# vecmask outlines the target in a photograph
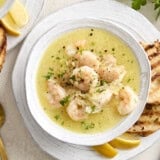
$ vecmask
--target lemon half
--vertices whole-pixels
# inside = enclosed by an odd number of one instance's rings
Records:
[[[111,145],[107,143],[105,143],[105,144],[97,146],[92,147],[96,150],[96,151],[105,156],[109,158],[115,157],[118,153],[118,151],[113,147]]]
[[[28,23],[28,14],[26,9],[22,3],[18,0],[15,0],[14,4],[13,5],[9,11],[9,13],[13,20],[16,25],[20,28],[24,26]]]
[[[19,30],[21,28],[27,24],[28,22],[28,14],[26,9],[23,5],[19,0],[15,0],[14,4],[13,5],[9,11],[7,15],[4,16],[1,20],[2,25],[4,26],[7,32],[11,35],[15,36],[19,36],[21,34]]]
[[[1,19],[1,22],[2,24],[5,28],[8,33],[14,36],[19,36],[20,34],[19,29],[18,31],[18,27],[14,22],[12,18],[8,13],[6,16]]]

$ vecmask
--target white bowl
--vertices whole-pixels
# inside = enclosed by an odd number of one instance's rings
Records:
[[[3,6],[0,7],[0,18],[2,18],[9,10],[13,4],[15,0],[6,0]]]
[[[35,45],[32,50],[27,64],[25,81],[27,101],[29,109],[32,115],[35,120],[39,125],[44,130],[49,134],[54,137],[65,142],[76,144],[89,146],[102,144],[111,140],[120,135],[130,128],[138,119],[143,111],[147,99],[150,81],[150,67],[148,59],[144,51],[137,41],[130,34],[125,31],[119,26],[111,22],[98,20],[94,19],[79,19],[81,20],[68,21],[58,24],[52,28],[39,39],[39,40]],[[115,126],[109,130],[100,133],[94,134],[86,134],[76,133],[68,130],[60,126],[51,120],[44,111],[39,101],[36,89],[36,75],[39,63],[45,51],[48,47],[57,37],[66,32],[77,28],[81,28],[84,27],[92,27],[105,29],[111,32],[121,38],[133,51],[139,63],[140,69],[140,75],[141,79],[140,84],[139,102],[135,110]]]

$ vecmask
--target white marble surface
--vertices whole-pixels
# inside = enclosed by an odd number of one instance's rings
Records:
[[[17,56],[20,48],[21,44],[18,46],[7,54],[6,62],[3,70],[0,77],[0,102],[4,105],[7,117],[5,118],[7,119],[5,124],[1,131],[1,135],[3,138],[7,151],[9,159],[10,160],[56,160],[42,151],[39,147],[33,140],[25,126],[21,116],[20,115],[16,106],[13,94],[12,92],[11,79],[12,70]],[[41,16],[41,19],[45,16],[67,5],[81,1],[79,0],[45,0],[46,2],[43,12]],[[155,145],[152,146],[146,151],[140,154],[131,160],[160,160],[160,138]],[[143,7],[141,11],[160,31],[160,17],[158,21],[155,20],[155,14],[152,10],[153,6],[150,4],[145,7]],[[128,4],[132,0],[117,0],[119,1]],[[17,84],[18,82],[18,76],[17,78]]]

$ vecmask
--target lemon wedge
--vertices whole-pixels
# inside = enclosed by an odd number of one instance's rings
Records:
[[[96,151],[109,158],[111,158],[117,155],[118,153],[118,152],[114,147],[113,148],[110,144],[106,143],[105,144],[97,146],[93,146],[93,147]]]
[[[9,13],[13,20],[16,25],[20,28],[24,26],[28,23],[28,14],[26,9],[22,3],[18,0],[15,0],[15,1],[9,12]]]
[[[141,142],[139,138],[136,136],[129,134],[125,133],[127,134],[123,134],[122,136],[116,138],[110,142],[108,143],[111,145],[116,148],[123,149],[130,149],[138,146],[140,143]]]
[[[8,33],[14,36],[19,36],[20,34],[19,30],[18,32],[18,27],[17,26],[14,22],[12,18],[8,13],[6,16],[1,19],[1,22],[5,28]]]

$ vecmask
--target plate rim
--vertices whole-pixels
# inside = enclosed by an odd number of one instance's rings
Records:
[[[37,23],[38,21],[39,23],[39,18],[41,15],[45,6],[45,0],[40,0],[41,2],[41,6],[38,12],[37,11],[37,15],[36,19],[33,20],[33,21],[27,29],[24,28],[28,25],[28,24],[21,29],[24,29],[21,34],[21,35],[17,37],[7,34],[7,40],[9,44],[10,39],[13,43],[14,40],[18,39],[16,42],[11,45],[10,44],[7,48],[7,51],[11,51],[13,49],[23,41],[29,33],[34,27]],[[22,0],[25,2],[21,2],[24,4],[25,3],[26,5],[27,1],[30,1],[31,4],[32,0]],[[30,15],[29,14],[30,18],[33,13]]]
[[[76,143],[80,145],[86,144],[87,146],[103,144],[107,141],[109,141],[125,132],[127,130],[135,123],[143,111],[145,106],[144,99],[148,96],[148,92],[145,91],[149,89],[150,79],[150,67],[148,59],[144,51],[137,41],[133,38],[131,34],[124,30],[120,25],[116,25],[112,22],[104,20],[94,19],[79,19],[79,20],[71,20],[58,24],[50,29],[47,33],[42,36],[33,47],[32,51],[30,53],[26,67],[25,81],[26,95],[27,99],[28,107],[32,115],[41,128],[47,132],[52,136],[56,135],[57,139],[60,139],[72,143]],[[93,135],[79,135],[67,130],[62,127],[56,127],[56,125],[52,125],[52,120],[48,118],[48,117],[44,112],[41,104],[37,98],[38,98],[35,85],[34,86],[36,74],[39,63],[42,58],[44,54],[44,50],[51,44],[53,40],[51,40],[52,35],[56,36],[56,35],[60,36],[62,32],[68,32],[69,29],[66,30],[67,25],[70,29],[70,24],[77,26],[78,21],[79,21],[81,27],[85,27],[84,24],[89,26],[90,25],[97,25],[94,27],[106,28],[106,30],[112,30],[111,32],[119,37],[128,37],[120,39],[126,39],[125,43],[131,46],[133,43],[136,47],[129,47],[133,50],[139,50],[138,54],[134,55],[135,57],[139,55],[145,61],[138,60],[141,67],[144,71],[141,70],[141,75],[142,79],[140,83],[141,83],[141,91],[139,97],[139,102],[137,108],[133,113],[129,115],[123,120],[108,131],[102,133],[98,133]],[[67,134],[56,134],[53,132],[56,128],[60,132],[64,132]],[[99,144],[97,144],[97,140],[95,143],[94,138],[99,139]],[[35,118],[41,116],[46,118],[40,119]],[[37,113],[36,107],[40,108]],[[61,28],[64,31],[57,31]],[[146,80],[144,88],[144,81],[142,80]],[[89,142],[86,143],[87,137]],[[73,136],[72,140],[69,136]],[[41,54],[37,54],[38,51]],[[36,68],[33,71],[32,68]],[[49,36],[51,38],[46,38]],[[45,42],[45,47],[43,46]],[[80,136],[82,138],[79,140]],[[124,128],[123,130],[122,132],[122,128]],[[117,134],[117,130],[119,131]],[[43,47],[40,49],[38,48]]]

